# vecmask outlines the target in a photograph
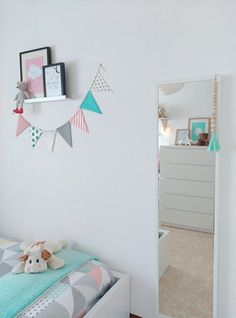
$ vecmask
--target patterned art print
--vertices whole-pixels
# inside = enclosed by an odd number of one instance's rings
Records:
[[[192,125],[192,136],[191,136],[193,141],[197,141],[199,137],[199,134],[205,132],[206,124],[203,122],[194,122]]]
[[[201,133],[209,133],[210,122],[210,118],[206,118],[189,118],[189,128],[188,126],[190,133],[190,138],[195,144],[198,140],[200,132]]]
[[[43,80],[42,67],[44,64],[43,57],[38,57],[27,60],[25,64],[26,66],[26,71],[27,77],[26,75],[27,85],[27,90],[30,96],[41,96],[44,91]]]
[[[48,80],[46,83],[47,87],[47,97],[56,96],[62,95],[61,94],[61,81],[60,70],[59,66],[53,66],[55,67],[47,68],[45,70],[45,75]]]
[[[65,95],[66,95],[66,91],[65,72],[65,67],[64,63],[60,62],[62,63],[57,63],[45,66],[43,66],[44,87],[45,96],[50,97]]]
[[[44,91],[43,78],[42,67],[51,63],[51,52],[49,47],[43,47],[35,50],[25,51],[20,53],[20,69],[21,81],[27,82],[27,90],[31,98],[42,97],[44,96]]]

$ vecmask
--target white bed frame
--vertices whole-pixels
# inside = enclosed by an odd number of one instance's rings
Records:
[[[126,274],[113,271],[114,276],[116,277],[117,281],[109,290],[91,309],[83,318],[129,318],[130,312],[130,277]]]
[[[159,229],[158,233],[158,237],[160,232],[162,234],[158,241],[159,245],[158,247],[159,249],[159,280],[168,267],[170,262],[170,237],[169,233],[171,233],[167,230],[165,230]]]

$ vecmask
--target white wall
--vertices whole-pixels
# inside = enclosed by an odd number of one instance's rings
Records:
[[[219,318],[234,318],[236,314],[235,296],[236,292],[236,255],[236,218],[234,197],[236,189],[234,173],[236,166],[236,139],[234,129],[236,122],[235,58],[236,4],[234,0],[177,1],[171,0],[134,0],[126,1],[90,0],[49,0],[33,1],[27,0],[0,0],[0,37],[1,41],[0,58],[0,127],[1,131],[0,144],[1,153],[0,160],[0,208],[1,214],[0,231],[24,238],[31,236],[37,238],[63,237],[78,241],[82,248],[103,258],[112,266],[132,274],[132,311],[146,318],[154,317],[155,294],[155,201],[157,197],[155,174],[156,139],[155,130],[156,118],[157,82],[212,75],[219,72],[225,75],[223,93],[221,184],[221,204],[219,278]],[[70,149],[61,140],[56,146],[56,153],[52,156],[41,143],[32,151],[26,134],[15,139],[16,117],[11,115],[12,99],[15,94],[15,83],[18,78],[18,52],[46,45],[52,46],[54,60],[67,62],[70,90],[75,99],[70,102],[39,106],[38,110],[27,106],[26,117],[41,127],[56,127],[63,122],[75,111],[90,82],[98,63],[102,60],[108,69],[107,77],[115,91],[115,95],[102,97],[100,101],[104,116],[85,113],[92,133],[88,136],[73,130],[74,148]]]
[[[159,135],[159,145],[174,145],[176,137],[176,129],[188,129],[188,122],[189,118],[207,117],[211,117],[212,91],[212,80],[203,81],[198,81],[188,82],[183,86],[181,90],[174,94],[166,95],[162,93],[161,89],[159,89],[159,104],[165,107],[167,114],[168,119],[168,123],[167,130]]]

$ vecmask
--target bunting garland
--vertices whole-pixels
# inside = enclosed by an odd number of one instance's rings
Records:
[[[53,152],[55,145],[57,133],[66,141],[71,148],[72,146],[72,139],[71,124],[85,132],[88,133],[89,129],[84,116],[83,110],[88,110],[99,114],[103,114],[92,92],[113,92],[101,73],[102,68],[104,70],[103,64],[100,64],[98,70],[90,88],[88,91],[79,108],[69,121],[68,121],[63,125],[59,127],[54,130],[44,130],[40,128],[34,126],[29,123],[22,115],[18,115],[18,121],[17,125],[16,136],[18,136],[25,130],[29,127],[30,136],[31,140],[32,148],[36,148],[35,147],[38,141],[42,136],[49,150]]]

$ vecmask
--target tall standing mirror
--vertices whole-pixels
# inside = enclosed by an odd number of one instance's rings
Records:
[[[159,189],[158,198],[159,224],[158,233],[159,267],[158,271],[159,277],[159,312],[167,317],[176,318],[213,318],[213,285],[215,222],[217,193],[215,192],[216,186],[216,177],[218,173],[216,166],[216,153],[208,151],[208,144],[211,137],[211,122],[214,78],[203,80],[177,82],[159,85],[159,96],[158,119],[159,124],[158,149],[158,179]]]

